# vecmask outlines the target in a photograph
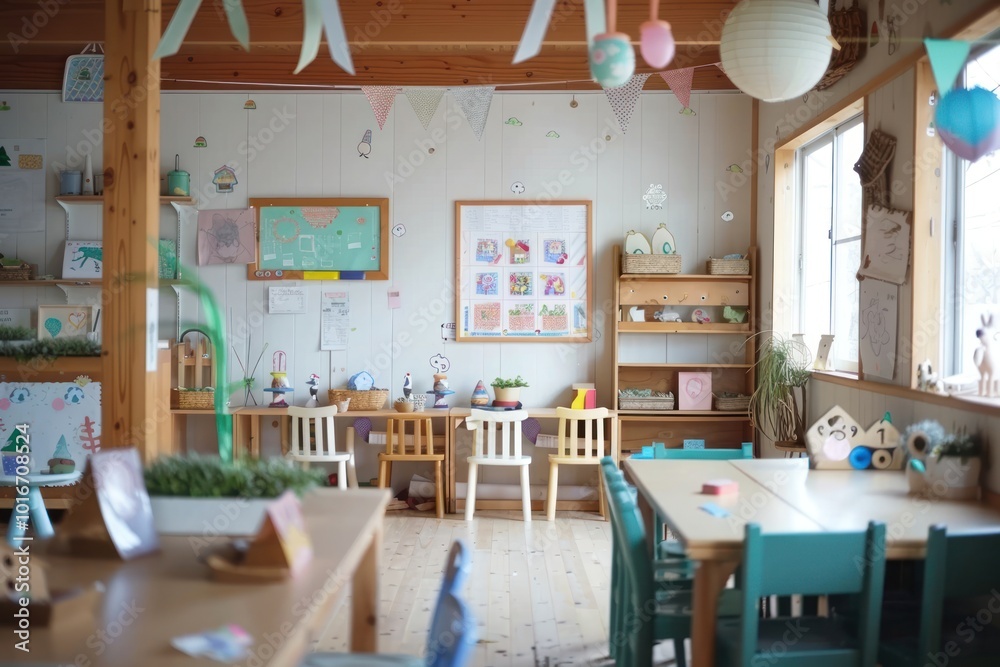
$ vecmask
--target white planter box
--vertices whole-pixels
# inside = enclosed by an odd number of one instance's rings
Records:
[[[251,536],[256,535],[263,521],[266,508],[273,499],[217,498],[198,498],[163,496],[151,496],[151,502],[156,531],[162,535],[237,536]]]

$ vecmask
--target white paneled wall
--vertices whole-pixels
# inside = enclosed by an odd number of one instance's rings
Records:
[[[266,282],[247,282],[244,266],[196,266],[196,213],[191,209],[181,216],[180,262],[211,287],[233,321],[230,338],[242,358],[250,335],[254,360],[266,342],[269,346],[257,375],[257,387],[266,386],[272,352],[285,349],[297,404],[307,399],[305,380],[314,372],[321,376],[321,398],[329,387],[343,387],[351,373],[367,369],[398,396],[405,371],[413,374],[416,392],[431,388],[430,357],[441,353],[450,360],[454,405],[466,404],[478,379],[520,374],[532,384],[522,397],[532,405],[566,404],[571,382],[597,381],[602,404],[610,404],[611,350],[605,318],[612,317],[612,249],[631,228],[650,234],[663,221],[675,235],[686,272],[701,272],[708,257],[747,250],[750,236],[750,187],[748,179],[735,189],[728,166],[746,160],[751,139],[751,101],[740,94],[694,94],[690,105],[697,115],[682,115],[673,94],[643,94],[624,136],[603,93],[577,93],[575,109],[569,93],[497,93],[481,141],[477,139],[448,94],[425,131],[402,94],[398,96],[384,128],[380,131],[365,96],[357,92],[320,94],[252,93],[257,110],[244,111],[247,94],[169,93],[162,95],[161,171],[173,169],[175,153],[191,176],[192,189],[201,209],[246,207],[251,197],[389,197],[392,224],[405,224],[406,235],[392,239],[390,282],[347,282],[336,286],[349,292],[351,328],[347,352],[320,352],[320,283],[310,283],[308,313],[297,315],[268,315]],[[593,199],[597,323],[594,343],[574,345],[441,341],[440,324],[454,321],[454,201],[461,199],[537,199]],[[58,191],[57,163],[79,167],[70,158],[92,150],[96,172],[100,169],[100,105],[63,104],[58,94],[4,94],[11,111],[0,113],[0,137],[45,137],[48,166],[47,231],[0,237],[0,252],[39,264],[40,273],[60,274],[65,216],[53,199]],[[0,293],[0,307],[62,301],[57,288],[4,289]],[[232,194],[215,194],[212,173],[224,163],[236,167],[239,182]],[[662,210],[646,210],[642,197],[650,184],[661,184],[668,195]],[[194,298],[181,299],[181,329],[203,320]],[[163,237],[172,237],[176,220],[172,207],[162,209]],[[401,290],[403,307],[390,311],[385,293],[391,287]],[[371,154],[360,158],[357,147],[367,129],[373,132]],[[230,349],[229,381],[241,379]],[[163,337],[175,335],[174,321],[163,321]],[[518,196],[509,187],[520,180],[527,190]],[[191,427],[211,434],[211,420]],[[205,136],[207,148],[192,148],[197,136]],[[160,300],[173,304],[171,291],[165,289]],[[725,210],[735,213],[733,222],[721,221]]]

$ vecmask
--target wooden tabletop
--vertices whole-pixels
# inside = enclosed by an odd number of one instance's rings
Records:
[[[370,489],[350,490],[320,489],[309,493],[303,500],[303,510],[314,553],[313,560],[297,578],[269,584],[227,584],[210,581],[208,568],[197,560],[203,541],[199,538],[161,537],[161,552],[123,563],[115,560],[75,558],[51,553],[45,557],[50,587],[60,589],[102,581],[106,588],[99,611],[92,617],[59,629],[31,627],[30,655],[14,651],[10,640],[0,645],[0,660],[107,666],[142,665],[146,667],[169,667],[218,666],[219,662],[189,657],[169,645],[173,637],[215,629],[227,623],[240,624],[254,639],[251,649],[263,665],[294,665],[307,648],[313,632],[321,628],[332,605],[364,557],[373,537],[380,534],[383,515],[390,495],[387,490]]]
[[[626,459],[625,469],[651,507],[684,544],[690,558],[700,560],[727,560],[741,558],[745,523],[752,522],[760,524],[765,532],[822,532],[822,525],[777,498],[768,488],[742,473],[728,461],[644,460]],[[739,493],[718,496],[703,495],[701,491],[703,482],[723,478],[733,479],[739,483]],[[729,512],[727,517],[714,516],[702,507],[710,503]]]
[[[527,412],[529,417],[540,418],[557,418],[556,408],[546,407],[525,407],[521,409]],[[449,409],[450,416],[454,418],[462,418],[470,416],[472,410],[467,407],[458,407]],[[617,415],[617,411],[609,408],[608,416],[613,417]]]
[[[886,523],[887,557],[898,559],[918,559],[924,557],[928,528],[936,524],[947,525],[949,533],[969,533],[1000,530],[1000,511],[984,503],[931,498],[909,495],[905,474],[901,471],[867,471],[849,470],[809,471],[807,459],[760,459],[729,462],[736,468],[759,483],[770,488],[785,502],[830,531],[862,531],[871,520]]]

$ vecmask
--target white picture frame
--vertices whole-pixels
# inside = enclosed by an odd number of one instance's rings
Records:
[[[94,330],[95,306],[91,305],[71,304],[62,304],[58,305],[38,305],[37,331],[39,340],[65,339],[72,338],[86,338],[88,333]]]

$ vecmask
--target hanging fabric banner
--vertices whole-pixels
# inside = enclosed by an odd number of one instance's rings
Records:
[[[685,109],[690,106],[690,99],[693,80],[694,67],[675,70],[664,71],[659,73],[661,77],[666,83]]]
[[[372,108],[380,129],[381,130],[390,111],[396,94],[396,86],[362,86],[361,88]]]
[[[638,99],[645,84],[651,74],[635,74],[628,83],[620,87],[604,89],[610,104],[618,120],[622,133],[626,133]]]
[[[490,108],[495,87],[491,86],[481,86],[477,87],[466,87],[449,89],[459,104],[477,139],[481,139]]]
[[[188,31],[201,4],[201,0],[181,0],[169,22],[152,57],[154,60],[170,56],[177,53]]]
[[[533,58],[540,52],[543,40],[548,27],[555,4],[555,0],[535,0],[512,63],[517,64]]]
[[[924,41],[938,89],[939,97],[951,90],[968,57],[971,47],[970,42],[959,40],[936,39],[926,38]]]
[[[415,113],[425,130],[427,130],[444,94],[446,89],[440,88],[406,87],[403,91]]]
[[[606,32],[606,14],[604,0],[584,0],[586,26],[588,47],[593,44],[595,36]]]
[[[337,0],[303,0],[303,14],[304,32],[299,61],[293,73],[297,74],[314,60],[317,56],[323,32],[325,30],[328,44],[332,60],[347,73],[354,75],[355,73]]]

